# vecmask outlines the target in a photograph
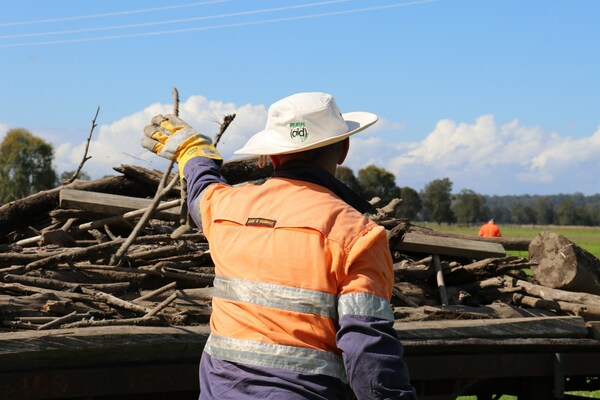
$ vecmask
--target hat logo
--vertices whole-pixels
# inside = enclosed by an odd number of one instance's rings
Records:
[[[292,122],[294,123],[290,123],[290,137],[295,141],[303,142],[307,140],[308,138],[308,133],[307,129],[306,124],[305,122]]]

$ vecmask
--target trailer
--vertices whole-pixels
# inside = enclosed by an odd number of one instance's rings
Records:
[[[207,325],[179,327],[106,327],[14,332],[0,334],[0,400],[75,399],[98,400],[137,399],[197,399],[199,391],[198,382],[199,360],[209,332]],[[452,399],[462,395],[475,395],[479,399],[494,399],[496,394],[514,394],[520,400],[563,399],[565,391],[574,390],[583,391],[600,390],[600,340],[581,333],[581,323],[576,316],[547,322],[578,327],[572,337],[558,329],[556,338],[520,338],[516,337],[472,338],[457,336],[451,338],[421,339],[410,338],[424,334],[430,329],[402,327],[397,330],[405,349],[405,359],[420,400]]]

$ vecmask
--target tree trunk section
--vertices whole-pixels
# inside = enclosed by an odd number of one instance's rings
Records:
[[[530,260],[538,264],[532,265],[532,270],[535,277],[541,285],[555,289],[596,294],[600,294],[600,260],[585,250],[579,247],[562,235],[551,232],[541,232],[532,241],[529,247]]]

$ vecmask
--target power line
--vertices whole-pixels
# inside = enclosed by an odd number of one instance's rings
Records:
[[[161,11],[194,7],[233,1],[231,0],[213,0],[208,1],[161,7],[115,12],[78,16],[36,20],[13,22],[0,23],[0,27],[13,26],[29,25],[49,23],[73,21],[117,16],[137,14]]]
[[[329,5],[337,3],[348,2],[353,0],[330,0],[321,2],[272,8],[221,14],[206,16],[159,21],[143,23],[121,25],[117,25],[102,27],[46,32],[30,33],[7,35],[0,35],[0,39],[11,39],[29,37],[49,36],[54,35],[82,33],[135,28],[181,23],[214,19],[235,17],[290,10],[304,8]]]
[[[299,20],[303,20],[333,16],[361,13],[402,7],[413,6],[442,1],[440,0],[415,0],[415,1],[396,3],[386,5],[346,10],[335,11],[323,13],[281,18],[269,19],[236,23],[170,30],[119,35],[85,38],[69,39],[50,41],[9,44],[0,44],[0,48],[41,46],[98,41],[145,37],[166,35],[180,33],[184,33],[217,29],[225,29],[246,26],[260,25],[290,21]]]

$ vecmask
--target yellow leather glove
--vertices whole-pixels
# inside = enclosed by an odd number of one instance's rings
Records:
[[[174,160],[178,163],[179,173],[182,178],[185,164],[192,158],[198,156],[210,158],[221,162],[222,158],[210,138],[197,132],[185,122],[176,116],[170,114],[164,115],[160,114],[152,118],[152,124],[144,128],[144,136],[141,142],[141,146],[161,156],[170,160]]]

